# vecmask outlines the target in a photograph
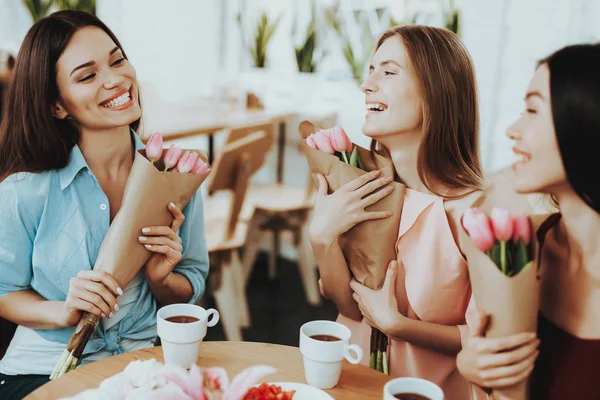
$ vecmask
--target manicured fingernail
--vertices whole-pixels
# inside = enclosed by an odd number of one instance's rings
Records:
[[[109,314],[109,318],[112,318],[113,317],[113,313],[112,312]]]
[[[120,305],[116,304],[114,306],[114,311],[117,312],[119,311],[119,306]]]
[[[176,205],[174,203],[170,202],[169,204],[172,208],[176,208]]]
[[[139,239],[139,241],[143,242],[147,241],[147,238],[143,236],[140,236]]]
[[[144,246],[148,249],[150,249],[152,246],[148,244],[147,244]]]
[[[123,295],[123,291],[120,287],[116,287],[118,288],[116,289],[118,294],[119,295]]]
[[[533,339],[537,337],[537,334],[535,333],[529,333],[527,337],[529,338],[527,339]]]
[[[386,178],[385,182],[388,183],[392,182],[393,178],[391,177],[386,177]]]
[[[392,212],[391,211],[387,211],[386,214],[388,217],[392,215]]]
[[[150,228],[143,228],[142,231],[144,233],[148,233],[150,232]]]

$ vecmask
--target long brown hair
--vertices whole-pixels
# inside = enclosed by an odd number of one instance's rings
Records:
[[[78,142],[80,133],[76,122],[71,119],[59,120],[52,115],[52,107],[59,98],[55,65],[75,32],[84,27],[95,26],[106,32],[117,46],[122,50],[122,46],[111,30],[94,15],[81,11],[67,10],[54,13],[47,17],[36,22],[29,30],[20,48],[7,92],[4,112],[0,129],[0,182],[10,175],[17,172],[39,172],[63,168],[68,164],[70,151]],[[129,126],[137,132],[141,120],[137,120]]]
[[[468,52],[456,34],[446,29],[415,25],[392,28],[383,34],[377,43],[376,50],[390,37],[399,37],[402,41],[410,62],[410,67],[417,81],[423,101],[423,137],[420,145],[417,164],[419,176],[428,190],[440,196],[434,184],[438,183],[450,188],[466,188],[472,191],[484,189],[485,185],[479,154],[478,142],[479,118],[477,90],[474,68]],[[387,151],[374,140],[370,143],[372,151]]]

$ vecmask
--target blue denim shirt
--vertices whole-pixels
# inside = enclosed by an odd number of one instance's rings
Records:
[[[65,301],[69,286],[69,280],[81,270],[92,270],[101,244],[109,226],[110,213],[108,199],[87,164],[78,146],[74,146],[70,154],[70,160],[66,168],[38,173],[20,173],[12,175],[0,183],[0,297],[14,291],[32,289],[48,300]],[[116,355],[124,350],[119,345],[120,339],[147,340],[156,337],[156,318],[157,304],[144,278],[136,302],[115,326],[107,330],[100,323],[93,338],[89,341],[84,354],[94,353],[104,349]],[[204,233],[202,197],[199,190],[182,211],[186,218],[178,233],[182,240],[183,256],[174,271],[188,277],[195,292],[189,303],[195,303],[203,293],[208,272],[208,256]],[[72,327],[58,330],[34,330],[46,340],[67,344],[73,332]],[[133,134],[136,149],[143,148],[143,143]]]

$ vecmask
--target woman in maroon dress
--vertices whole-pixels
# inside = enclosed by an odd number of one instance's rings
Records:
[[[514,187],[520,193],[550,193],[559,205],[560,213],[548,217],[538,231],[541,261],[539,272],[541,286],[538,334],[523,333],[501,338],[484,338],[487,316],[481,315],[478,327],[471,332],[471,336],[458,356],[458,368],[466,378],[485,388],[494,389],[510,386],[531,376],[530,399],[565,399],[584,400],[600,398],[600,371],[597,366],[600,355],[600,184],[598,176],[600,169],[600,45],[572,45],[562,49],[540,62],[526,94],[526,111],[508,131],[508,136],[515,141],[514,151],[519,160],[512,166],[515,174]]]

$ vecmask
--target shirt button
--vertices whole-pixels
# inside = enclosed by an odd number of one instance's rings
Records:
[[[103,203],[101,204],[100,205],[100,209],[103,211],[107,209],[107,205]]]

